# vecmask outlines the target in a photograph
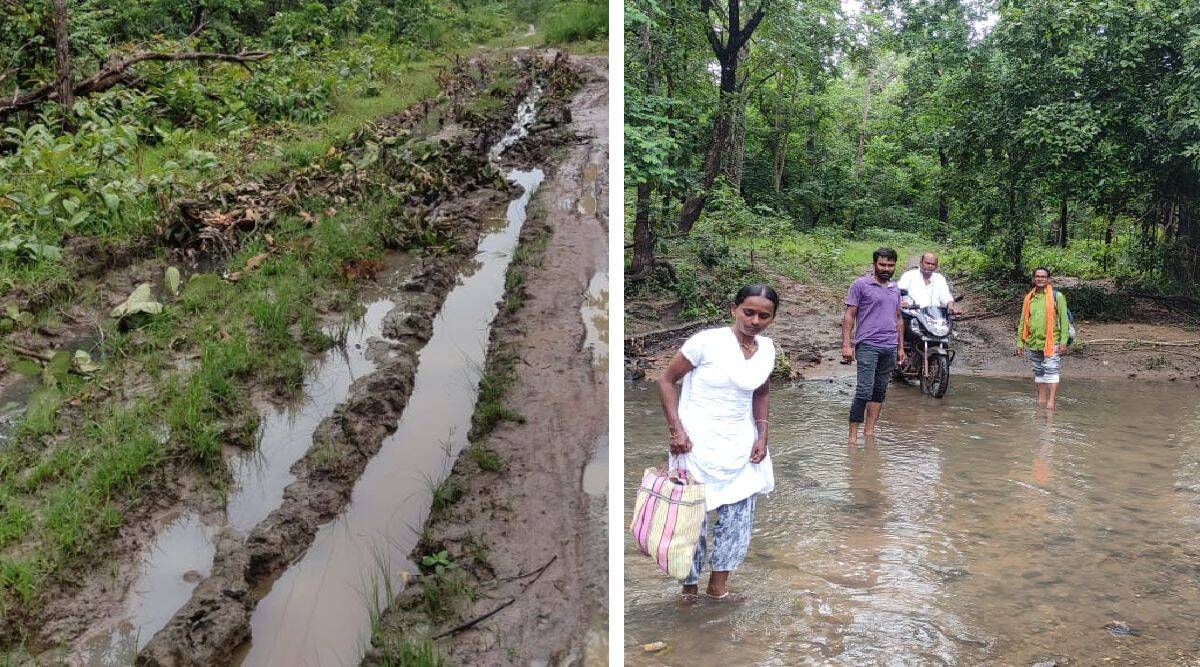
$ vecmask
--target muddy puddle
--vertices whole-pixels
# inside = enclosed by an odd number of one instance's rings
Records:
[[[89,665],[128,664],[128,657],[142,648],[188,600],[197,584],[210,573],[215,547],[215,538],[221,528],[229,526],[244,534],[281,504],[285,487],[295,479],[289,469],[309,448],[315,428],[347,397],[352,381],[376,368],[368,358],[368,341],[380,337],[383,319],[395,304],[383,298],[367,305],[364,316],[346,331],[344,344],[325,353],[305,378],[301,401],[287,406],[261,405],[258,446],[249,452],[236,454],[230,465],[233,479],[224,517],[203,517],[173,514],[164,520],[164,527],[142,557],[141,566],[117,616],[92,628],[81,640],[74,660]]]
[[[395,433],[387,437],[355,486],[349,506],[339,518],[321,527],[307,553],[278,579],[257,606],[251,619],[251,641],[238,652],[234,665],[357,664],[369,641],[372,615],[385,609],[415,567],[408,559],[428,513],[434,488],[447,474],[466,443],[480,375],[486,359],[491,324],[504,291],[506,271],[516,248],[527,205],[545,175],[541,170],[511,171],[506,176],[524,191],[510,203],[501,222],[487,231],[435,320],[431,338],[420,353],[414,387]],[[527,99],[517,117],[520,125],[532,120],[532,106]]]
[[[581,318],[584,324],[585,336],[583,346],[590,352],[593,365],[605,373],[608,368],[608,332],[609,318],[608,275],[606,271],[597,271],[591,278],[581,306]]]
[[[731,579],[731,588],[748,596],[747,602],[679,604],[676,584],[626,545],[625,552],[625,661],[631,665],[919,664],[923,665],[1032,664],[1192,664],[1200,654],[1200,395],[1192,388],[1146,384],[1065,382],[1054,418],[1036,412],[1028,382],[959,376],[944,401],[925,398],[913,389],[892,386],[876,444],[847,450],[844,421],[852,389],[847,381],[800,383],[771,389],[771,444],[778,488],[759,505],[749,556]],[[626,387],[626,508],[646,467],[664,463],[665,430],[655,390],[646,384]],[[650,655],[641,646],[665,641],[666,650]]]

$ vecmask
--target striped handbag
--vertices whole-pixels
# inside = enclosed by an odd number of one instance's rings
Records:
[[[704,485],[689,478],[685,469],[673,469],[647,468],[637,494],[631,526],[633,540],[641,554],[654,558],[660,569],[679,580],[685,579],[690,571],[702,524],[706,514],[704,492]]]

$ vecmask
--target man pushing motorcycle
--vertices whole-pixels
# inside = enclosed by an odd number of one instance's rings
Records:
[[[947,308],[951,315],[958,315],[962,312],[954,300],[945,277],[937,271],[939,260],[934,252],[925,252],[922,256],[918,267],[907,271],[902,275],[897,284],[910,301],[912,306],[919,309],[934,307]]]

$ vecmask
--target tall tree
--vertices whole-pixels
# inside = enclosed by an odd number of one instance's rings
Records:
[[[742,24],[742,0],[727,0],[725,11],[711,0],[701,0],[700,8],[707,19],[706,35],[719,64],[719,97],[712,123],[712,134],[704,157],[702,171],[698,187],[686,196],[679,215],[678,228],[683,233],[689,232],[702,211],[708,196],[708,192],[720,172],[738,100],[738,67],[741,52],[765,15],[770,0],[759,0],[758,6],[750,11],[748,20]]]

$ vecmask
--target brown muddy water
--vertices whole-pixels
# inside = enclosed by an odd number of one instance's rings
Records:
[[[352,381],[376,368],[368,356],[368,341],[379,338],[384,317],[395,305],[383,298],[369,304],[363,317],[346,332],[344,344],[324,354],[304,379],[302,401],[288,406],[263,405],[260,409],[261,420],[256,449],[236,455],[231,464],[233,481],[224,517],[199,517],[190,513],[168,517],[163,528],[145,552],[135,580],[124,599],[122,611],[92,628],[81,638],[73,662],[91,665],[128,665],[131,656],[143,647],[190,598],[198,582],[210,573],[218,530],[227,525],[245,534],[282,503],[284,489],[295,479],[289,469],[309,448],[315,428],[347,397]]]
[[[625,661],[631,665],[865,665],[1200,664],[1200,395],[1194,389],[1165,384],[1065,382],[1055,416],[1037,412],[1028,381],[958,376],[944,401],[924,397],[914,388],[891,387],[875,444],[848,449],[844,442],[851,385],[844,381],[809,382],[771,387],[771,442],[777,490],[759,504],[749,556],[731,578],[730,589],[748,596],[744,602],[680,604],[677,584],[625,544]],[[665,461],[665,430],[656,392],[651,385],[626,385],[626,455],[624,481],[627,514],[644,468]],[[664,641],[667,649],[649,654],[642,645]]]
[[[238,653],[234,665],[357,665],[369,641],[372,610],[382,611],[404,584],[405,574],[417,571],[407,557],[415,546],[430,506],[433,488],[448,474],[456,457],[466,445],[481,371],[486,358],[491,323],[504,290],[506,270],[516,248],[527,205],[544,176],[541,170],[509,172],[508,177],[525,191],[509,205],[503,224],[482,237],[475,258],[448,296],[435,321],[432,336],[421,352],[413,390],[395,433],[387,437],[355,486],[349,508],[336,520],[321,527],[307,553],[272,585],[270,591],[258,604],[252,616],[251,642]]]

